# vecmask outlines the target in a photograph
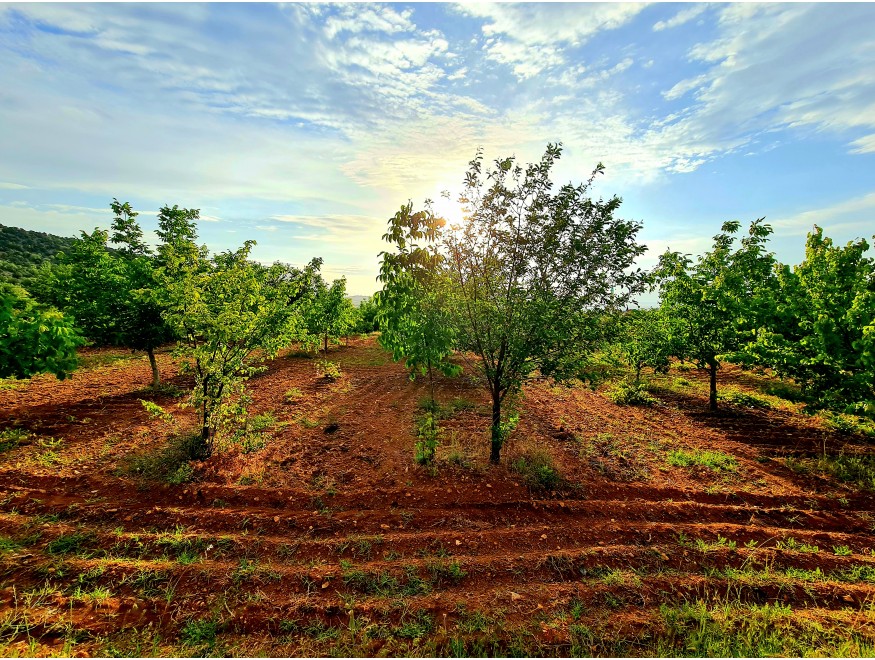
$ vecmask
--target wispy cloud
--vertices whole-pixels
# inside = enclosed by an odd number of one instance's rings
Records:
[[[697,18],[701,15],[708,9],[708,5],[703,3],[690,6],[680,11],[671,18],[664,21],[659,21],[653,25],[653,30],[657,32],[681,26]]]

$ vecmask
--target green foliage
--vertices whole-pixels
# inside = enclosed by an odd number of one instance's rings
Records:
[[[13,227],[0,225],[0,283],[4,282],[19,286],[34,294],[34,285],[40,277],[41,267],[54,264],[58,253],[70,249],[75,239]]]
[[[203,459],[200,435],[180,435],[171,437],[165,445],[155,450],[149,450],[145,452],[128,456],[122,459],[119,469],[119,474],[135,477],[148,481],[163,482],[173,484],[187,483],[193,479],[194,475],[193,468],[189,465],[189,461]]]
[[[550,454],[542,450],[532,451],[512,462],[511,468],[522,476],[526,484],[532,489],[549,490],[555,489],[561,485],[562,481],[561,475],[556,468]]]
[[[300,336],[300,307],[310,291],[312,279],[322,262],[316,259],[303,271],[278,263],[266,268],[248,259],[254,242],[249,240],[237,251],[223,253],[207,260],[190,238],[192,231],[186,229],[184,219],[175,218],[179,222],[165,232],[168,241],[158,249],[165,263],[161,276],[166,294],[165,319],[182,339],[176,353],[188,359],[185,368],[194,374],[196,382],[189,401],[200,417],[202,453],[204,458],[212,454],[214,438],[245,414],[245,382],[264,368],[261,362],[276,355],[278,350]]]
[[[729,388],[719,394],[718,398],[734,405],[741,407],[760,409],[768,409],[772,408],[771,402],[763,397],[745,392],[736,388]]]
[[[610,400],[619,405],[636,405],[649,406],[656,403],[656,399],[648,393],[646,385],[639,383],[631,383],[623,381],[608,390],[607,395]]]
[[[560,145],[549,145],[540,161],[522,167],[512,157],[494,161],[494,168],[485,170],[481,153],[470,162],[459,201],[465,214],[461,226],[442,233],[442,248],[446,258],[445,273],[457,349],[480,358],[474,364],[492,399],[491,462],[498,462],[504,438],[502,434],[502,406],[507,396],[518,395],[523,383],[536,372],[565,381],[577,377],[581,368],[612,328],[604,320],[604,313],[624,309],[643,287],[643,274],[631,266],[646,249],[635,241],[641,225],[613,217],[621,202],[618,197],[594,200],[589,195],[590,185],[603,168],[599,163],[588,182],[578,185],[567,184],[554,191],[550,174],[561,153]]]
[[[380,330],[378,317],[379,309],[373,296],[362,299],[356,309],[355,320],[355,324],[352,331],[359,334],[366,334]]]
[[[869,454],[842,454],[835,456],[824,456],[817,460],[816,468],[843,482],[851,483],[868,490],[875,491],[875,455]]]
[[[620,338],[618,347],[625,361],[635,372],[635,383],[639,382],[643,368],[649,367],[658,373],[667,373],[670,365],[669,358],[673,353],[671,342],[670,324],[659,309],[653,310],[631,310],[622,315]]]
[[[442,431],[436,420],[436,412],[429,410],[417,420],[417,435],[418,439],[415,445],[414,453],[416,462],[422,465],[431,465],[434,461],[436,449],[440,442]]]
[[[77,326],[92,341],[100,345],[120,346],[148,352],[153,373],[153,386],[159,386],[160,377],[154,355],[155,348],[174,338],[173,330],[162,317],[162,306],[156,278],[161,259],[153,256],[143,240],[143,235],[130,204],[114,200],[110,205],[114,215],[111,241],[122,246],[115,251],[108,248],[110,232],[96,229],[90,234],[83,231],[67,252],[60,254],[58,267],[46,275],[43,285],[53,304],[74,317]]]
[[[875,437],[875,424],[872,420],[844,413],[836,413],[832,411],[824,411],[819,415],[823,420],[826,427],[837,432],[845,434],[857,434],[871,437]]]
[[[323,351],[327,353],[329,343],[334,342],[351,331],[356,321],[356,311],[350,299],[346,297],[346,278],[336,279],[329,287],[320,275],[314,273],[312,285],[312,298],[303,310],[303,323],[306,333],[304,340],[305,344],[318,346],[323,344]]]
[[[659,609],[665,623],[665,632],[658,642],[658,649],[651,655],[699,657],[801,657],[815,656],[864,657],[870,655],[875,648],[870,641],[856,633],[850,633],[845,626],[827,629],[819,622],[795,615],[790,605],[768,604],[761,605],[726,602],[710,604],[700,600],[676,605],[662,604]]]
[[[341,370],[339,364],[328,360],[317,360],[315,363],[316,372],[319,377],[331,381],[339,380],[343,375]]]
[[[751,223],[747,235],[734,250],[735,236],[741,225],[736,221],[724,223],[720,233],[714,237],[713,248],[694,261],[688,256],[673,251],[662,254],[654,275],[660,294],[661,310],[665,318],[672,352],[679,359],[692,361],[701,369],[708,369],[710,373],[710,408],[717,409],[717,371],[725,354],[740,355],[743,348],[754,341],[757,331],[773,321],[775,305],[774,256],[766,251],[766,243],[773,230],[761,218]]]
[[[158,405],[153,402],[140,399],[140,402],[152,419],[160,419],[164,422],[168,423],[172,423],[174,419],[173,415]]]
[[[756,341],[744,357],[746,362],[768,366],[781,376],[789,376],[802,386],[803,393],[813,397],[820,405],[843,407],[849,402],[875,402],[875,259],[866,255],[870,245],[864,240],[851,241],[844,247],[834,246],[832,240],[823,236],[823,229],[816,227],[807,237],[805,261],[795,267],[781,266],[777,269],[778,302],[775,322],[757,334]]]
[[[382,239],[396,247],[394,252],[385,251],[380,253],[382,257],[379,280],[384,286],[374,297],[381,334],[379,340],[381,345],[392,352],[394,361],[405,359],[412,380],[418,374],[428,376],[431,384],[435,369],[447,375],[456,375],[461,369],[448,360],[453,348],[453,328],[449,321],[446,305],[447,293],[440,269],[442,258],[434,243],[446,221],[433,214],[430,208],[414,213],[412,202],[402,207],[389,221],[388,231]]]
[[[76,349],[84,341],[75,330],[69,318],[54,309],[39,305],[31,299],[22,288],[0,283],[0,378],[26,378],[39,373],[48,372],[63,380],[77,367]]]
[[[0,453],[17,448],[21,442],[28,439],[30,435],[26,430],[17,428],[8,428],[6,429],[0,430]]]
[[[208,650],[212,648],[215,644],[219,628],[219,623],[211,619],[192,619],[187,622],[180,632],[180,641],[184,644],[199,649]]]

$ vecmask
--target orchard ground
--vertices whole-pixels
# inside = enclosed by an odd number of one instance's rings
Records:
[[[181,445],[197,426],[193,410],[178,407],[191,383],[166,350],[157,355],[167,387],[154,394],[147,358],[119,351],[83,350],[85,367],[65,382],[50,376],[0,383],[0,651],[5,655],[312,655],[611,655],[873,655],[875,648],[875,521],[872,445],[862,436],[840,434],[776,393],[792,393],[792,387],[729,366],[720,372],[721,412],[707,413],[707,375],[675,363],[667,376],[649,376],[653,406],[617,406],[601,391],[534,381],[519,402],[520,422],[504,447],[501,466],[489,465],[489,401],[467,376],[437,381],[443,436],[433,468],[413,463],[416,421],[428,392],[425,381],[412,382],[370,336],[328,352],[343,374],[336,380],[321,378],[314,358],[294,352],[280,355],[252,382],[248,430],[206,462],[187,464]],[[172,422],[149,415],[139,399],[151,400],[173,416]]]

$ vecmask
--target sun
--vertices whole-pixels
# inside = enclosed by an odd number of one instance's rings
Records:
[[[462,207],[458,201],[458,191],[454,191],[446,187],[438,187],[438,191],[450,191],[449,197],[437,193],[432,199],[432,205],[434,213],[438,216],[446,220],[448,226],[462,226],[464,215]]]

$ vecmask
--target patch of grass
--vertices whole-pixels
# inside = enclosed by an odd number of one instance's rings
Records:
[[[29,432],[23,429],[15,428],[8,428],[6,429],[0,430],[0,453],[6,452],[16,448],[23,442],[28,440],[30,436]]]
[[[192,647],[199,650],[209,650],[214,647],[219,629],[219,623],[212,619],[191,619],[185,624],[180,633],[180,640],[184,645]]]
[[[299,388],[295,387],[290,387],[284,394],[284,399],[285,403],[291,404],[296,402],[303,398],[304,394]]]
[[[431,633],[435,627],[435,623],[433,617],[425,610],[420,609],[411,615],[405,612],[402,616],[398,626],[391,631],[397,636],[406,639],[420,639]]]
[[[679,450],[673,450],[668,453],[667,460],[670,465],[680,467],[689,467],[698,465],[707,467],[714,471],[736,472],[738,468],[737,460],[733,457],[718,451],[696,449],[691,451]]]
[[[399,579],[387,571],[365,571],[352,568],[351,562],[341,562],[343,571],[341,575],[344,584],[348,587],[365,594],[383,597],[398,597],[425,594],[431,591],[431,584],[419,577],[414,567],[407,567],[404,578]]]
[[[453,584],[457,584],[468,575],[458,561],[451,562],[441,561],[430,561],[425,565],[432,579],[436,585],[440,586],[448,582]]]
[[[655,404],[657,401],[653,396],[649,394],[644,384],[640,383],[637,384],[624,381],[615,385],[607,391],[606,396],[617,405],[628,405],[649,406]]]
[[[757,605],[726,601],[712,604],[700,600],[676,605],[661,605],[660,611],[666,630],[654,643],[655,649],[645,655],[707,657],[765,657],[840,656],[863,657],[870,656],[875,649],[872,640],[837,622],[831,626],[795,614],[789,605],[773,604]]]
[[[838,413],[830,411],[824,411],[818,415],[823,421],[824,425],[829,429],[843,434],[854,435],[860,435],[868,437],[875,437],[875,422],[869,419],[846,413]]]
[[[86,532],[84,533],[77,533],[59,536],[48,544],[46,548],[47,553],[53,555],[64,555],[71,554],[86,558],[93,556],[97,552],[98,540],[96,536],[93,532]]]
[[[853,554],[853,553],[849,546],[843,545],[839,545],[837,546],[833,546],[833,551],[836,556],[849,556]]]
[[[191,481],[194,477],[194,469],[189,465],[189,461],[202,458],[201,452],[202,448],[200,435],[179,435],[173,437],[161,448],[123,458],[117,472],[118,476],[128,476],[137,477],[146,481],[155,481],[179,485]]]
[[[722,392],[718,395],[718,398],[736,406],[757,409],[770,409],[773,407],[771,402],[763,397],[758,395],[745,392],[737,388],[724,388]]]
[[[525,483],[531,488],[537,490],[551,490],[560,487],[562,483],[562,478],[555,466],[551,455],[542,449],[528,452],[511,463],[511,468],[522,476]]]
[[[170,588],[171,574],[160,570],[146,569],[137,571],[127,576],[122,582],[128,584],[135,590],[147,598],[154,598],[166,593]]]
[[[9,537],[5,536],[0,536],[0,555],[4,554],[18,551],[22,547],[19,541]]]
[[[724,549],[732,551],[736,550],[737,546],[737,542],[726,538],[718,534],[717,539],[712,542],[708,542],[701,539],[696,539],[695,544],[696,549],[697,549],[704,553]]]
[[[868,490],[875,490],[875,454],[839,454],[841,455],[821,457],[816,464],[816,468],[841,481],[851,483]]]
[[[784,550],[789,550],[798,552],[815,554],[819,552],[818,546],[813,545],[798,541],[792,537],[787,537],[787,538],[776,541],[776,548]]]

